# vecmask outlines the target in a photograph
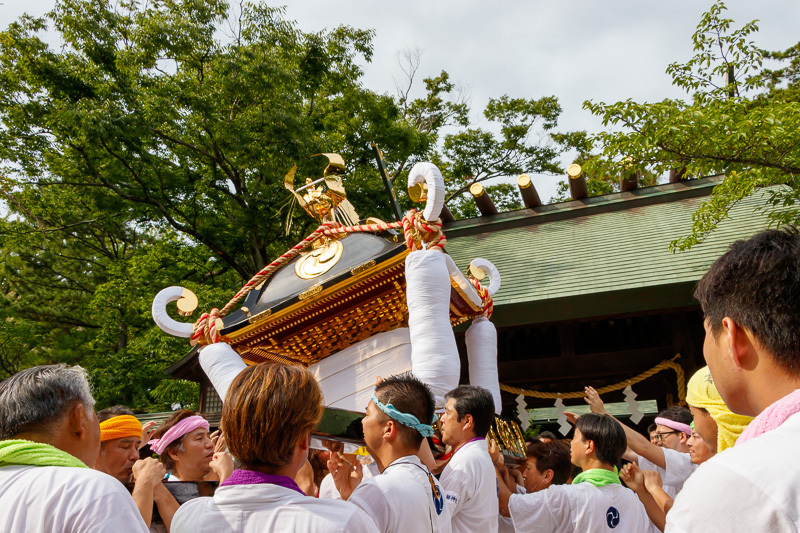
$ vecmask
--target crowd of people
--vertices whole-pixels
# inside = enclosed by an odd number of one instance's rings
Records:
[[[800,525],[800,486],[792,451],[800,425],[800,327],[800,233],[790,228],[767,231],[735,244],[712,265],[695,292],[705,315],[706,338],[703,351],[708,366],[697,371],[687,383],[686,406],[672,406],[660,412],[645,436],[607,413],[597,390],[587,386],[584,397],[592,412],[579,416],[568,414],[575,431],[569,440],[545,432],[527,442],[527,460],[521,465],[506,464],[497,444],[487,438],[496,411],[490,391],[466,384],[449,392],[438,420],[431,388],[410,373],[378,379],[362,421],[366,453],[345,454],[333,445],[327,450],[312,450],[312,432],[324,414],[322,391],[312,373],[299,366],[268,362],[244,368],[225,391],[220,430],[211,433],[208,420],[189,410],[176,411],[156,429],[152,423],[142,425],[131,410],[121,405],[97,411],[86,371],[61,364],[28,368],[0,383],[0,530],[9,532],[212,531],[410,532],[659,531],[797,531]],[[196,488],[192,495],[170,489],[188,484]]]

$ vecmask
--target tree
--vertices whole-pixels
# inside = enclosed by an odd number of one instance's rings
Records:
[[[28,365],[61,361],[83,365],[91,371],[100,404],[121,403],[144,409],[167,408],[177,393],[185,404],[195,389],[162,381],[164,367],[185,353],[185,342],[161,334],[150,318],[150,302],[159,289],[178,283],[196,292],[204,309],[225,303],[242,283],[309,232],[315,223],[297,210],[282,181],[292,165],[299,164],[298,178],[320,176],[326,161],[312,154],[339,151],[347,163],[346,188],[360,214],[394,218],[376,171],[370,141],[382,146],[393,177],[404,177],[411,163],[425,158],[441,161],[456,193],[468,183],[526,171],[556,169],[554,147],[533,137],[554,127],[560,108],[554,96],[536,100],[501,98],[492,100],[484,113],[501,127],[499,135],[473,128],[439,139],[443,126],[467,127],[469,107],[445,71],[426,80],[422,97],[380,95],[362,86],[360,61],[372,58],[372,32],[343,26],[317,33],[302,32],[277,9],[247,3],[230,19],[225,1],[163,0],[147,1],[63,0],[44,18],[23,17],[0,34],[0,195],[8,210],[0,221],[0,334],[0,378]],[[64,43],[54,50],[43,41],[40,33],[52,26]],[[516,201],[512,186],[501,183],[509,205]],[[412,83],[415,70],[413,54],[408,57]]]
[[[622,131],[605,132],[595,136],[603,154],[590,167],[590,171],[618,175],[629,160],[658,176],[672,169],[685,169],[687,175],[699,176],[725,174],[725,179],[695,214],[692,234],[671,244],[672,250],[683,250],[703,240],[726,216],[732,206],[759,188],[774,185],[789,185],[771,190],[771,206],[782,209],[769,209],[769,218],[778,223],[799,223],[797,175],[800,170],[800,101],[798,97],[798,45],[779,54],[762,51],[750,38],[757,30],[757,22],[751,22],[738,29],[732,29],[733,21],[722,17],[726,7],[719,1],[702,18],[692,38],[696,55],[685,64],[673,63],[667,69],[675,84],[692,95],[691,101],[670,100],[654,103],[638,103],[628,100],[612,104],[585,102],[584,107],[602,118],[604,125],[621,127]],[[790,62],[789,66],[774,70],[764,69],[763,64],[765,57]]]
[[[205,2],[161,0],[147,3],[127,2],[120,10],[107,1],[64,0],[49,17],[67,45],[62,53],[49,50],[35,33],[45,28],[45,20],[25,18],[9,26],[0,45],[0,116],[5,127],[0,133],[3,159],[17,165],[12,169],[29,178],[22,186],[75,187],[106,190],[194,241],[207,247],[245,280],[296,240],[311,224],[303,218],[285,218],[290,204],[281,179],[295,162],[301,165],[301,174],[319,176],[325,162],[308,156],[336,147],[355,170],[373,163],[368,141],[374,140],[404,155],[418,148],[420,133],[402,121],[392,99],[366,90],[360,85],[357,58],[370,59],[372,32],[343,27],[312,35],[298,31],[277,9],[245,4],[231,40],[221,41],[215,34],[228,8],[221,0]]]

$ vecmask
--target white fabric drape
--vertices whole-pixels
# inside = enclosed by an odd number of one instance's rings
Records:
[[[497,362],[497,334],[495,326],[485,317],[479,317],[474,319],[472,324],[468,329],[465,335],[465,340],[468,356],[470,384],[482,387],[490,391],[494,401],[496,414],[500,414],[502,407],[502,403],[499,385]]]
[[[421,380],[430,386],[435,398],[437,409],[444,406],[444,395],[458,385],[460,373],[460,362],[456,344],[449,318],[449,309],[451,286],[445,256],[441,251],[435,249],[410,252],[405,261],[407,289],[406,293],[409,318],[410,337],[412,341],[411,354],[412,371]]]
[[[246,364],[241,358],[237,352],[226,343],[222,342],[205,346],[200,349],[199,360],[201,367],[222,400],[224,402],[229,387],[234,378],[243,370],[246,368]]]

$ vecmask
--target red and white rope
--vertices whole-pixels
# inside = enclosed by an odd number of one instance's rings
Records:
[[[249,280],[221,310],[215,309],[201,315],[194,326],[191,343],[204,345],[219,342],[219,332],[217,328],[217,319],[222,319],[255,287],[267,279],[277,270],[295,257],[317,239],[324,236],[331,237],[338,235],[364,232],[375,233],[403,227],[405,243],[412,252],[423,245],[428,248],[433,247],[443,248],[447,240],[441,230],[441,219],[434,222],[425,221],[420,213],[413,209],[401,221],[386,223],[364,225],[344,226],[335,222],[324,223],[295,246],[265,267]]]
[[[475,288],[482,301],[483,305],[483,309],[481,315],[487,318],[491,318],[493,311],[493,299],[487,288],[486,290],[479,281],[475,279],[470,279],[470,281]]]

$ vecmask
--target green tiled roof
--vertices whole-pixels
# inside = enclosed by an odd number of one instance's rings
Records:
[[[446,250],[464,272],[472,259],[482,257],[492,261],[501,273],[502,287],[494,297],[495,309],[516,304],[534,304],[543,310],[546,302],[558,300],[577,302],[580,298],[625,293],[635,300],[637,291],[665,289],[683,283],[683,304],[691,304],[691,288],[685,284],[694,284],[734,240],[748,237],[767,226],[767,216],[757,208],[764,205],[767,192],[760,192],[740,202],[706,241],[684,252],[672,253],[667,249],[671,241],[690,234],[693,214],[722,178],[714,177],[677,184],[669,184],[577,202],[546,206],[535,211],[527,209],[492,217],[482,217],[455,222],[444,228],[448,238]],[[573,317],[580,315],[580,309],[572,309]],[[545,313],[544,319],[558,319]]]

